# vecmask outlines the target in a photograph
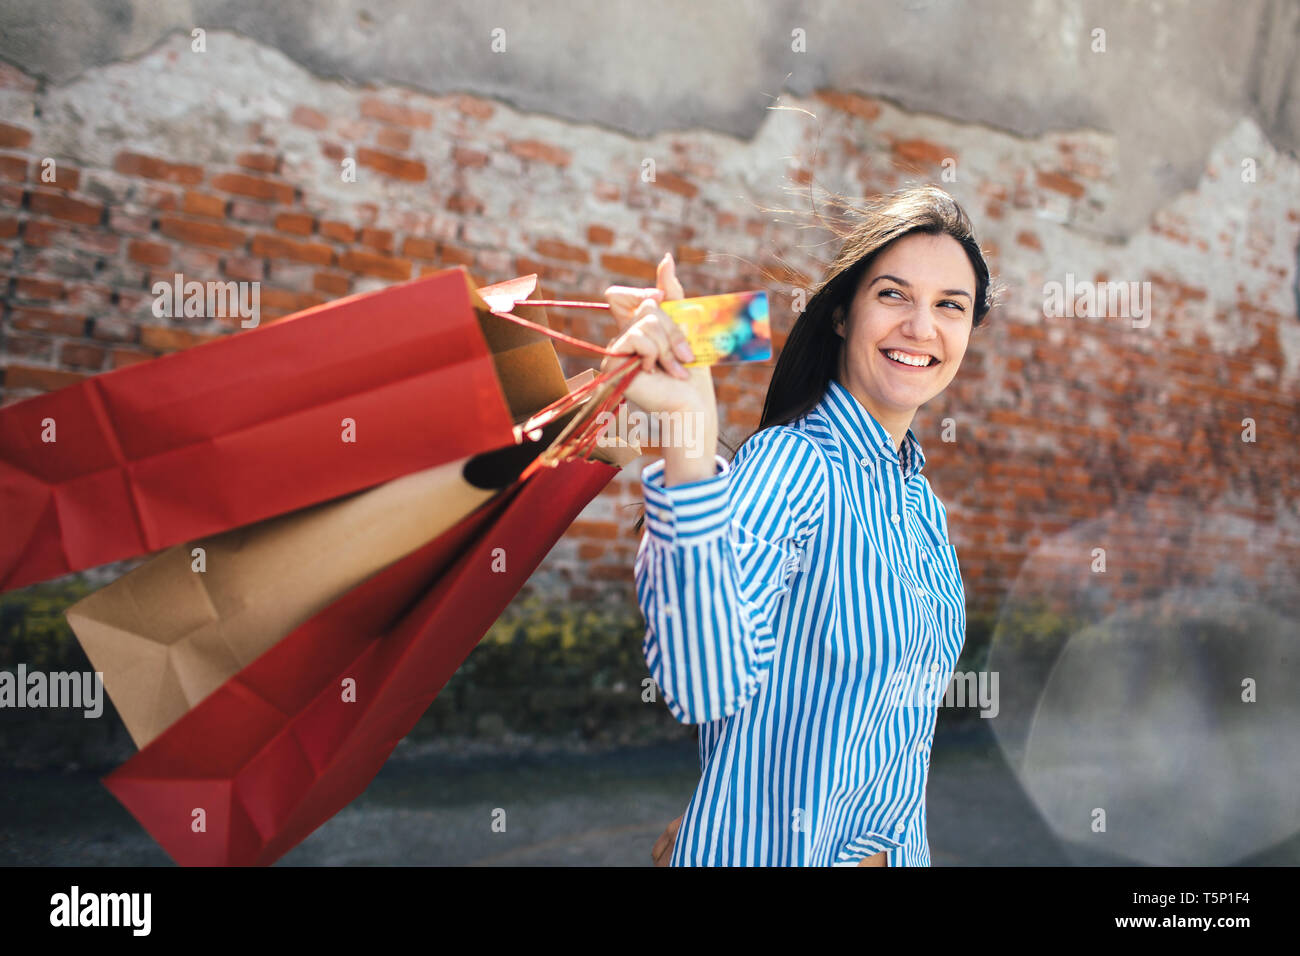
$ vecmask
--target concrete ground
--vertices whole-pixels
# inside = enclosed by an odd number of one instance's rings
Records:
[[[282,859],[279,865],[318,866],[422,865],[527,866],[649,866],[649,849],[666,824],[683,810],[698,777],[694,740],[684,736],[680,742],[597,753],[529,749],[513,754],[487,752],[447,754],[435,746],[405,741],[364,794]],[[935,866],[1101,865],[1129,863],[1059,846],[1022,792],[984,726],[977,722],[940,728],[933,751],[928,809],[932,861]],[[0,865],[170,865],[169,858],[99,784],[95,773],[0,772]],[[1300,864],[1300,839],[1294,839],[1241,863],[1273,865]],[[492,820],[497,809],[505,810],[505,832],[493,832]]]

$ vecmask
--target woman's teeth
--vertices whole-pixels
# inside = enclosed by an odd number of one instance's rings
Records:
[[[884,354],[890,359],[899,363],[914,367],[924,367],[930,365],[933,361],[932,357],[928,356],[913,356],[902,352],[891,350],[887,350]]]

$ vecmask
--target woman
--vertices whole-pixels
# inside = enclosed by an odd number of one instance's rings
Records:
[[[643,356],[643,367],[626,396],[647,412],[696,414],[702,446],[669,448],[642,472],[646,529],[634,564],[638,597],[647,625],[643,653],[670,711],[680,722],[698,724],[702,777],[685,812],[655,847],[677,865],[930,865],[924,798],[937,707],[964,643],[964,590],[943,507],[921,472],[925,458],[910,425],[919,407],[943,391],[957,374],[972,331],[990,310],[990,276],[967,216],[946,192],[915,186],[871,202],[792,330],[774,370],[760,424],[729,464],[717,453],[717,410],[709,367],[683,368],[690,348],[658,302],[684,297],[669,255],[659,265],[657,290],[607,290],[611,308],[628,329],[610,348]]]

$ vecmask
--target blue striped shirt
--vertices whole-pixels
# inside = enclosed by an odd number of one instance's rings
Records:
[[[634,563],[638,600],[647,625],[643,649],[650,673],[677,721],[700,725],[701,779],[685,812],[672,854],[671,865],[848,865],[885,850],[889,866],[930,865],[924,796],[937,709],[963,647],[966,618],[963,585],[942,505],[921,473],[925,458],[910,428],[900,454],[889,435],[840,382],[832,380],[819,404],[796,422],[759,431],[743,445],[730,465],[718,455],[714,477],[664,488],[662,459],[642,470],[647,525]]]

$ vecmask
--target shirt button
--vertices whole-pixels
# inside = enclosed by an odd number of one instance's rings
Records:
[[[860,464],[865,467],[869,465],[869,460],[866,456],[860,459]]]
[[[915,592],[918,597],[922,597],[926,596],[926,592],[920,587],[915,588]]]
[[[902,821],[896,824],[895,829],[896,833],[903,833],[906,828],[905,824]]]
[[[921,560],[928,560],[928,555],[926,552],[922,551],[920,554]]]
[[[890,519],[893,523],[897,524],[901,521],[899,514],[895,513],[890,515]]]

